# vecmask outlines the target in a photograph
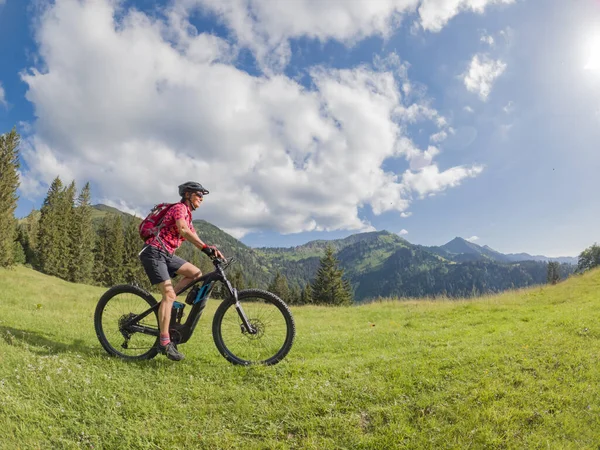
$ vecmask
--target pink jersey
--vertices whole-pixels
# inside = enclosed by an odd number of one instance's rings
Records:
[[[172,255],[181,245],[185,239],[180,236],[176,223],[176,221],[183,218],[186,222],[190,230],[195,234],[195,230],[192,223],[192,213],[189,207],[183,203],[177,203],[168,210],[162,221],[163,226],[160,231],[158,237],[160,241],[155,237],[152,237],[146,241],[146,244],[153,246],[161,250],[166,250]],[[165,249],[161,244],[161,240],[164,245]]]

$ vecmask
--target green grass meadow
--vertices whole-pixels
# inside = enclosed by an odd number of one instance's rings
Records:
[[[180,346],[187,358],[178,364],[160,356],[150,361],[131,363],[109,357],[98,344],[93,325],[95,304],[105,289],[68,283],[23,267],[0,269],[0,449],[187,449],[191,448],[312,449],[549,448],[600,449],[600,270],[561,283],[463,301],[387,301],[347,308],[292,307],[298,334],[292,351],[281,364],[271,367],[240,367],[229,364],[216,350],[210,333],[213,313],[219,302],[211,300],[190,343]]]

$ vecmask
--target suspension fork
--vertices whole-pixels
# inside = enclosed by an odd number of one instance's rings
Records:
[[[244,328],[250,334],[256,334],[257,330],[251,325],[246,315],[238,298],[238,293],[237,289],[233,288],[227,280],[228,289],[229,288],[233,298],[235,307],[236,310]]]
[[[257,330],[251,325],[246,315],[238,298],[238,293],[237,289],[233,287],[231,283],[227,278],[223,270],[218,266],[218,270],[221,276],[222,281],[226,286],[229,292],[230,296],[234,301],[235,308],[242,323],[243,327],[248,334],[256,334]]]

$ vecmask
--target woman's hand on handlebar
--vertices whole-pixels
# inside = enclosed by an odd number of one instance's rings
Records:
[[[211,246],[207,245],[200,250],[212,259],[218,258],[219,259],[225,260],[225,258],[223,254],[215,247],[217,246]]]

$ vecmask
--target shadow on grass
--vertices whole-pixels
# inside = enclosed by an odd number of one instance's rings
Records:
[[[46,334],[39,332],[26,330],[5,326],[0,326],[0,339],[7,343],[8,345],[26,350],[33,353],[44,356],[49,355],[55,355],[61,353],[74,353],[83,356],[103,357],[110,359],[120,360],[124,363],[151,369],[161,369],[174,363],[159,355],[155,358],[150,359],[134,360],[121,359],[106,353],[99,343],[94,346],[84,345],[87,343],[82,339],[76,339],[70,344],[53,340]]]
[[[0,337],[9,345],[17,347],[22,347],[36,354],[47,355],[70,352],[88,355],[95,355],[100,354],[101,349],[94,347],[86,346],[82,339],[75,339],[71,344],[55,341],[41,333],[27,330],[23,330],[5,326],[0,326]]]

